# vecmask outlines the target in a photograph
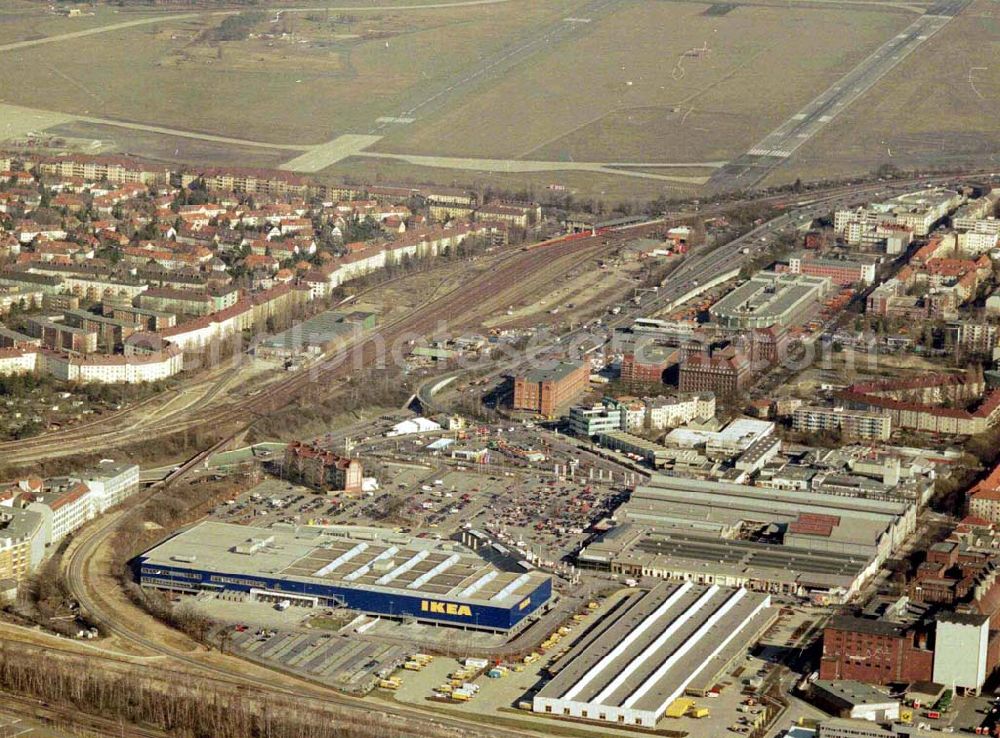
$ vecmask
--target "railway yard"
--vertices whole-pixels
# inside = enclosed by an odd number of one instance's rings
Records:
[[[636,292],[638,270],[622,256],[637,243],[662,242],[675,223],[723,218],[732,204],[627,223],[486,252],[364,287],[348,298],[357,311],[377,315],[377,330],[286,370],[258,358],[201,372],[177,387],[94,420],[0,446],[11,467],[49,461],[85,444],[109,457],[139,437],[146,443],[187,431],[204,431],[197,454],[160,460],[142,474],[144,488],[74,533],[57,559],[70,599],[102,636],[92,643],[67,641],[73,658],[115,659],[127,673],[140,673],[149,661],[257,701],[290,700],[319,715],[367,715],[385,725],[421,725],[413,734],[480,735],[484,719],[496,735],[626,736],[635,732],[578,710],[628,711],[633,704],[649,705],[660,731],[708,738],[729,733],[776,736],[782,715],[823,716],[791,691],[797,660],[836,608],[814,596],[777,589],[734,609],[754,625],[753,641],[720,654],[706,637],[745,591],[707,580],[683,599],[684,614],[673,627],[659,620],[665,608],[637,604],[657,583],[642,571],[578,568],[580,554],[596,543],[609,545],[624,530],[622,510],[636,489],[656,479],[659,471],[635,453],[618,452],[567,433],[566,423],[530,412],[500,409],[513,401],[512,381],[532,362],[509,351],[525,339],[538,342],[536,357],[574,356],[591,365],[581,403],[602,401],[610,365],[620,362],[618,341],[637,318],[698,316],[691,303],[716,301],[732,286],[742,266],[763,257],[770,242],[800,233],[831,211],[886,193],[951,181],[946,177],[832,188],[805,196],[768,198],[770,216],[736,234],[724,227],[681,255],[665,259],[660,283]],[[288,406],[351,391],[351,380],[375,381],[393,355],[432,337],[472,336],[487,332],[504,351],[463,364],[408,360],[399,368],[413,394],[403,407],[371,408],[341,417],[310,440],[301,459],[333,464],[344,488],[323,493],[288,452],[286,436],[247,448],[255,420],[282,417]],[[163,527],[149,505],[162,504],[178,486],[236,480],[227,497],[201,503],[197,515]],[[622,284],[576,308],[572,291],[552,298],[562,282],[609,264]],[[581,690],[589,702],[565,697],[567,713],[546,715],[546,688],[563,668],[599,682]],[[145,591],[122,588],[119,531],[138,524],[145,550],[132,550],[128,570]],[[159,598],[173,611],[207,624],[199,638],[173,628],[149,613]],[[641,646],[614,650],[595,655],[592,639],[610,632],[635,633]],[[198,533],[204,525],[224,525],[234,544],[218,551]],[[833,331],[833,320],[810,309],[806,319]],[[361,460],[357,480],[348,483],[349,459]],[[707,685],[695,695],[688,676],[696,674]],[[653,555],[652,542],[635,549]]]

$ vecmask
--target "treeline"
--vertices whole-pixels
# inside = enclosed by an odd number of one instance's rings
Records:
[[[0,690],[29,697],[46,703],[70,706],[87,714],[157,729],[177,738],[398,738],[418,734],[411,730],[402,731],[377,712],[332,708],[326,709],[306,708],[299,702],[251,692],[244,695],[231,688],[186,674],[160,677],[136,673],[136,667],[112,664],[107,668],[96,668],[90,659],[12,643],[0,643]],[[70,717],[65,728],[74,728]]]
[[[248,37],[254,26],[265,19],[265,14],[260,11],[247,11],[234,15],[226,17],[212,33],[213,39],[217,41],[233,41],[244,40]]]
[[[318,386],[317,393],[297,398],[280,410],[256,420],[247,438],[247,442],[254,443],[266,440],[294,440],[327,430],[331,420],[343,414],[356,412],[366,408],[384,408],[401,406],[412,392],[398,368],[390,365],[382,369],[369,369],[352,375],[332,396],[319,394],[323,388]]]
[[[112,447],[104,446],[98,451],[90,451],[31,462],[17,463],[0,458],[0,480],[22,478],[30,474],[46,477],[72,474],[93,466],[102,458],[114,458],[124,462],[131,460],[144,466],[153,466],[174,461],[182,456],[192,456],[217,442],[229,432],[235,431],[235,426],[204,426]]]
[[[60,569],[61,555],[70,541],[70,537],[63,541],[57,556],[50,557],[43,565],[28,581],[22,583],[18,588],[18,595],[14,604],[6,608],[7,613],[22,621],[30,622],[47,630],[69,637],[76,637],[79,631],[97,627],[96,623],[92,622],[79,612],[78,605],[69,591]]]
[[[130,600],[142,610],[200,643],[208,643],[208,635],[214,623],[186,602],[175,606],[165,594],[152,590],[144,590],[136,581],[129,562],[138,555],[161,541],[166,533],[201,519],[224,500],[229,499],[248,489],[248,480],[237,477],[227,477],[219,480],[197,481],[177,483],[155,494],[128,512],[118,525],[110,542],[110,559],[109,568]]]

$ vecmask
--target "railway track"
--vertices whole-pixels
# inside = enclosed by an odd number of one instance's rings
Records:
[[[482,735],[482,723],[415,707],[382,704],[338,694],[328,688],[297,675],[285,674],[295,686],[278,685],[272,680],[255,677],[237,660],[209,662],[144,634],[141,628],[121,621],[120,614],[87,581],[95,554],[114,531],[127,510],[188,473],[214,449],[207,449],[169,476],[167,480],[127,502],[126,507],[86,527],[66,562],[67,584],[83,609],[108,632],[150,654],[160,655],[202,677],[230,685],[242,685],[257,694],[298,699],[308,706],[356,710],[377,714],[401,722],[416,735],[438,735],[443,728],[471,735]],[[605,241],[633,236],[631,231],[552,243],[505,257],[497,271],[473,280],[434,299],[423,310],[394,322],[384,330],[393,341],[408,334],[422,335],[435,329],[437,321],[465,315],[478,316],[486,294],[492,293],[498,300],[501,292],[531,281],[540,272],[572,253],[577,259],[588,258],[606,248]],[[209,409],[196,420],[219,424],[248,413],[266,414],[275,411],[304,391],[313,382],[329,382],[350,372],[353,363],[329,359],[305,375],[294,375],[263,393],[229,408]],[[698,272],[699,266],[714,265],[727,258],[725,252],[707,252],[690,259],[684,271]],[[367,367],[376,357],[376,348],[372,341],[363,341],[347,350]],[[537,736],[544,733],[544,725],[538,732],[492,724],[490,734],[494,736]]]
[[[494,270],[427,302],[421,309],[382,328],[375,339],[366,338],[314,366],[283,379],[253,396],[235,397],[209,391],[203,399],[166,416],[132,422],[145,407],[134,406],[100,420],[26,440],[0,443],[0,457],[14,464],[74,453],[77,446],[110,448],[135,441],[140,434],[145,440],[203,427],[233,429],[247,426],[248,418],[266,416],[283,407],[313,385],[338,381],[361,369],[371,366],[378,357],[378,341],[387,348],[406,337],[425,336],[445,321],[455,327],[472,324],[510,302],[518,302],[518,295],[539,284],[544,273],[551,272],[570,253],[580,260],[599,253],[608,241],[640,237],[663,227],[663,220],[600,233],[596,236],[565,237],[537,245],[523,251],[503,254],[490,261]],[[813,204],[836,200],[846,195],[861,197],[881,190],[940,185],[956,178],[989,175],[992,170],[976,170],[857,185],[846,185],[800,193],[782,193],[751,200],[781,208],[801,203]],[[669,220],[723,214],[748,203],[740,200],[706,207],[697,212],[669,213]],[[698,272],[697,260],[689,259],[672,275],[675,279]],[[735,258],[739,256],[717,249],[720,258]]]
[[[450,729],[463,735],[481,736],[482,726],[476,720],[454,717],[415,707],[389,705],[358,697],[343,695],[322,684],[285,671],[273,669],[298,682],[295,687],[276,684],[274,679],[255,678],[249,675],[245,664],[230,656],[231,665],[212,663],[158,641],[142,632],[119,621],[119,613],[89,586],[88,577],[92,561],[99,548],[113,532],[128,509],[155,494],[158,490],[151,489],[130,501],[127,507],[103,518],[87,529],[66,564],[65,571],[70,591],[90,618],[107,632],[149,653],[161,655],[200,677],[231,687],[250,690],[245,696],[270,696],[293,700],[307,708],[347,709],[382,715],[385,719],[399,721],[414,736],[441,736],[443,729]],[[537,738],[544,733],[493,725],[490,734],[498,738]],[[196,465],[205,451],[176,473],[171,479],[179,479]],[[166,484],[157,485],[161,490]]]
[[[117,414],[101,424],[95,423],[30,439],[0,444],[0,455],[13,464],[71,452],[74,444],[108,448],[133,441],[140,432],[145,438],[160,437],[201,427],[225,428],[248,424],[251,419],[271,414],[282,408],[312,386],[322,388],[387,358],[385,352],[409,339],[429,335],[442,324],[454,329],[473,324],[493,311],[491,295],[501,302],[514,301],[527,290],[538,288],[540,276],[559,268],[569,269],[575,262],[595,256],[607,247],[608,235],[559,240],[498,257],[490,271],[427,301],[420,309],[385,326],[374,336],[364,337],[330,357],[275,383],[258,394],[236,398],[217,393],[205,402],[191,404],[175,413],[144,424],[129,423],[130,414]]]
[[[285,674],[303,686],[294,688],[277,685],[273,681],[248,677],[245,666],[234,659],[232,666],[209,662],[159,641],[120,621],[120,613],[93,588],[89,581],[95,555],[113,533],[128,510],[159,493],[172,482],[185,476],[213,452],[229,441],[228,437],[196,456],[159,483],[129,500],[125,507],[95,522],[85,529],[65,564],[67,584],[83,610],[107,632],[150,654],[161,655],[201,676],[232,686],[246,687],[258,693],[302,700],[306,706],[357,710],[382,714],[386,719],[404,722],[413,735],[440,735],[443,728],[469,735],[482,735],[482,727],[478,722],[417,708],[380,704],[336,693],[325,686],[292,674]],[[476,307],[488,287],[497,296],[533,282],[541,272],[559,262],[573,263],[594,256],[607,248],[608,237],[596,236],[546,244],[505,258],[508,268],[479,277],[432,300],[427,309],[401,319],[386,327],[385,345],[408,335],[423,335],[433,330],[440,320],[464,315],[477,316]],[[292,376],[277,386],[243,403],[179,422],[213,422],[220,426],[232,418],[245,418],[246,413],[265,414],[279,409],[314,382],[325,383],[352,372],[354,361],[326,360],[306,373]],[[376,343],[364,340],[348,352],[366,367],[377,359]],[[539,732],[493,725],[491,736],[539,736]]]
[[[71,707],[55,705],[4,691],[3,696],[4,711],[27,717],[42,725],[54,726],[63,729],[83,730],[88,734],[95,734],[112,736],[125,735],[123,724],[118,720],[102,717]],[[131,738],[168,738],[170,733],[138,725],[129,724],[127,735]],[[14,732],[0,732],[0,734],[12,736],[30,732],[31,728],[23,725],[17,727]]]

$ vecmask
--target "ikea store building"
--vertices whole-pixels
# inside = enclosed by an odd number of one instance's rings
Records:
[[[184,593],[237,592],[250,599],[311,607],[344,607],[375,616],[404,619],[505,633],[523,625],[528,617],[543,610],[552,597],[552,577],[535,571],[503,572],[451,541],[429,541],[378,529],[344,526],[333,528],[302,527],[287,525],[259,528],[216,522],[203,522],[182,531],[133,560],[135,575],[142,586]]]

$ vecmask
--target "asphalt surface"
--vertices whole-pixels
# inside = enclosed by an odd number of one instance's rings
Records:
[[[940,30],[968,4],[969,0],[943,0],[901,32],[895,35],[836,82],[738,158],[714,173],[708,183],[711,191],[723,191],[752,186],[794,154],[796,150],[816,135],[840,113],[864,95],[900,63]]]

